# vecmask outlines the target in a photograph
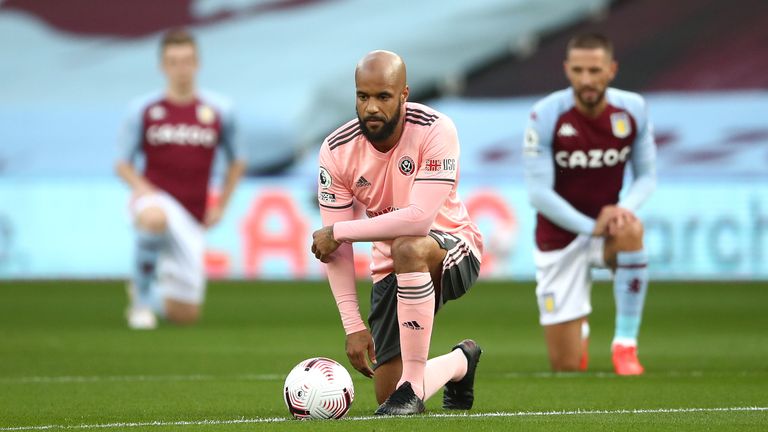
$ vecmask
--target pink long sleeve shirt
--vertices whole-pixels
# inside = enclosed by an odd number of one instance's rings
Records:
[[[459,173],[459,142],[455,126],[447,116],[421,104],[406,103],[403,133],[397,145],[386,153],[381,153],[363,136],[357,119],[348,122],[328,136],[321,147],[318,198],[324,226],[333,225],[335,240],[344,242],[327,265],[329,281],[341,314],[343,324],[347,334],[362,330],[365,326],[360,316],[356,293],[351,242],[371,241],[373,245],[371,270],[373,281],[377,282],[394,271],[390,250],[393,239],[403,236],[426,236],[432,229],[452,234],[463,240],[478,259],[482,256],[482,237],[477,227],[471,220],[457,193]],[[353,199],[364,205],[368,218],[355,220],[352,208]]]

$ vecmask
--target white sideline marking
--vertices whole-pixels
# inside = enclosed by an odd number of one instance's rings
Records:
[[[444,413],[427,414],[422,416],[413,417],[414,419],[427,418],[473,418],[506,417],[553,416],[625,414],[687,413],[716,412],[745,412],[768,411],[768,407],[718,407],[713,408],[689,408],[614,410],[588,410],[521,412],[499,412],[466,414]],[[132,422],[109,423],[101,424],[59,425],[23,426],[13,427],[0,427],[0,431],[23,431],[61,429],[88,429],[121,428],[156,426],[190,426],[213,425],[250,424],[292,422],[297,420],[286,417],[274,417],[272,418],[245,418],[226,420],[172,421]],[[374,416],[348,417],[342,421],[354,421],[375,420],[384,421],[388,419],[402,419],[402,417]]]
[[[193,374],[191,375],[136,375],[114,376],[37,376],[15,377],[0,378],[0,383],[11,384],[19,384],[42,383],[46,384],[65,383],[87,383],[110,382],[155,382],[208,381],[225,380],[248,381],[277,381],[285,378],[277,374],[262,374],[220,375],[209,375]]]

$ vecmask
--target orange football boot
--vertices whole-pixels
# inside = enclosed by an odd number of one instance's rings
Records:
[[[644,370],[637,357],[637,346],[628,346],[617,344],[612,346],[612,358],[616,374],[623,376],[639,375],[643,374]]]

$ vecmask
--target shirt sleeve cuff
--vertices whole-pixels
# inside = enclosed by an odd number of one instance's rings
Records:
[[[348,324],[346,322],[344,326],[346,336],[347,335],[351,335],[350,334],[365,330],[367,329],[367,328],[363,322],[359,317],[356,321]]]

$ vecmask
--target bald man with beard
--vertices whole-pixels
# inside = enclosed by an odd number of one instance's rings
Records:
[[[365,376],[373,378],[378,404],[377,415],[410,415],[424,412],[424,401],[444,386],[443,408],[468,410],[473,406],[475,371],[482,351],[474,340],[466,339],[454,346],[448,354],[427,361],[435,312],[446,302],[462,296],[475,282],[479,273],[483,245],[480,233],[457,194],[459,174],[459,142],[455,126],[447,116],[424,105],[410,102],[405,63],[397,54],[387,51],[373,51],[360,60],[355,70],[357,118],[344,124],[325,139],[320,150],[318,197],[324,227],[313,233],[312,253],[326,265],[329,282],[339,310],[346,335],[346,351],[352,366]],[[366,327],[360,315],[355,284],[352,242],[372,242],[372,278],[371,309]],[[364,205],[368,219],[354,219],[353,199]]]

